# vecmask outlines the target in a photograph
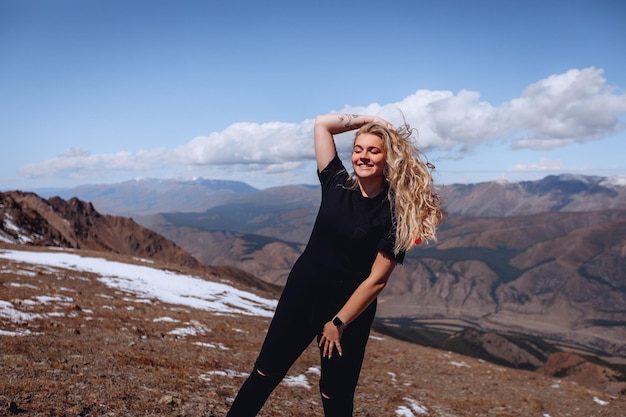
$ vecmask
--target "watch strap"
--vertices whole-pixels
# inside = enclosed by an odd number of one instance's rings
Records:
[[[343,328],[345,325],[341,319],[339,317],[335,316],[332,321],[333,324],[339,329]]]

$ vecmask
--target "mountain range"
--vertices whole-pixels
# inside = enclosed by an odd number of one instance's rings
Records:
[[[468,352],[485,359],[527,369],[536,369],[558,350],[565,349],[602,360],[619,368],[626,362],[626,233],[626,185],[608,178],[564,175],[547,177],[541,180],[517,183],[498,182],[448,185],[440,189],[450,216],[440,229],[438,242],[420,246],[408,253],[405,264],[397,268],[380,298],[377,329],[397,337],[450,350]],[[155,180],[129,182],[122,185],[90,186],[64,191],[63,197],[87,199],[99,212],[132,216],[138,223],[170,240],[205,265],[234,269],[249,282],[275,289],[282,285],[291,266],[306,244],[319,203],[318,187],[298,185],[257,190],[242,183],[193,182],[160,182]]]
[[[319,187],[315,185],[291,185],[258,190],[243,182],[196,178],[191,180],[174,180],[140,179],[113,184],[91,184],[68,189],[50,189],[32,190],[37,194],[45,198],[56,196],[68,199],[76,197],[93,203],[97,210],[103,213],[121,215],[130,215],[181,212],[203,212],[215,207],[237,204],[257,204],[317,205],[319,201]],[[626,208],[626,179],[619,177],[605,177],[564,174],[548,176],[540,180],[519,182],[495,181],[466,184],[453,184],[440,186],[440,193],[450,214],[475,217],[525,215],[551,211],[584,211]]]

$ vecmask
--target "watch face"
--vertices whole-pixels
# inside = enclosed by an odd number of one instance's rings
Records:
[[[343,323],[339,317],[335,317],[332,322],[337,328],[341,328],[343,325]]]

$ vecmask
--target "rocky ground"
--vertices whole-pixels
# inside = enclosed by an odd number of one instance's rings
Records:
[[[251,368],[268,323],[267,318],[238,315],[224,315],[146,299],[105,286],[93,274],[16,264],[0,259],[0,303],[9,302],[25,315],[11,318],[0,314],[0,416],[224,416],[238,388]],[[626,417],[626,396],[587,387],[534,372],[514,370],[467,357],[403,342],[373,332],[356,397],[355,416],[414,416],[463,417],[467,416]],[[318,374],[317,349],[312,345],[294,366],[286,379],[271,397],[259,416],[323,416],[317,388]]]

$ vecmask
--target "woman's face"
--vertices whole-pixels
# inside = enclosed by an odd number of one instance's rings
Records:
[[[374,178],[382,176],[385,165],[386,155],[382,139],[371,133],[363,133],[356,137],[352,154],[352,163],[354,171],[357,177],[365,179]]]

